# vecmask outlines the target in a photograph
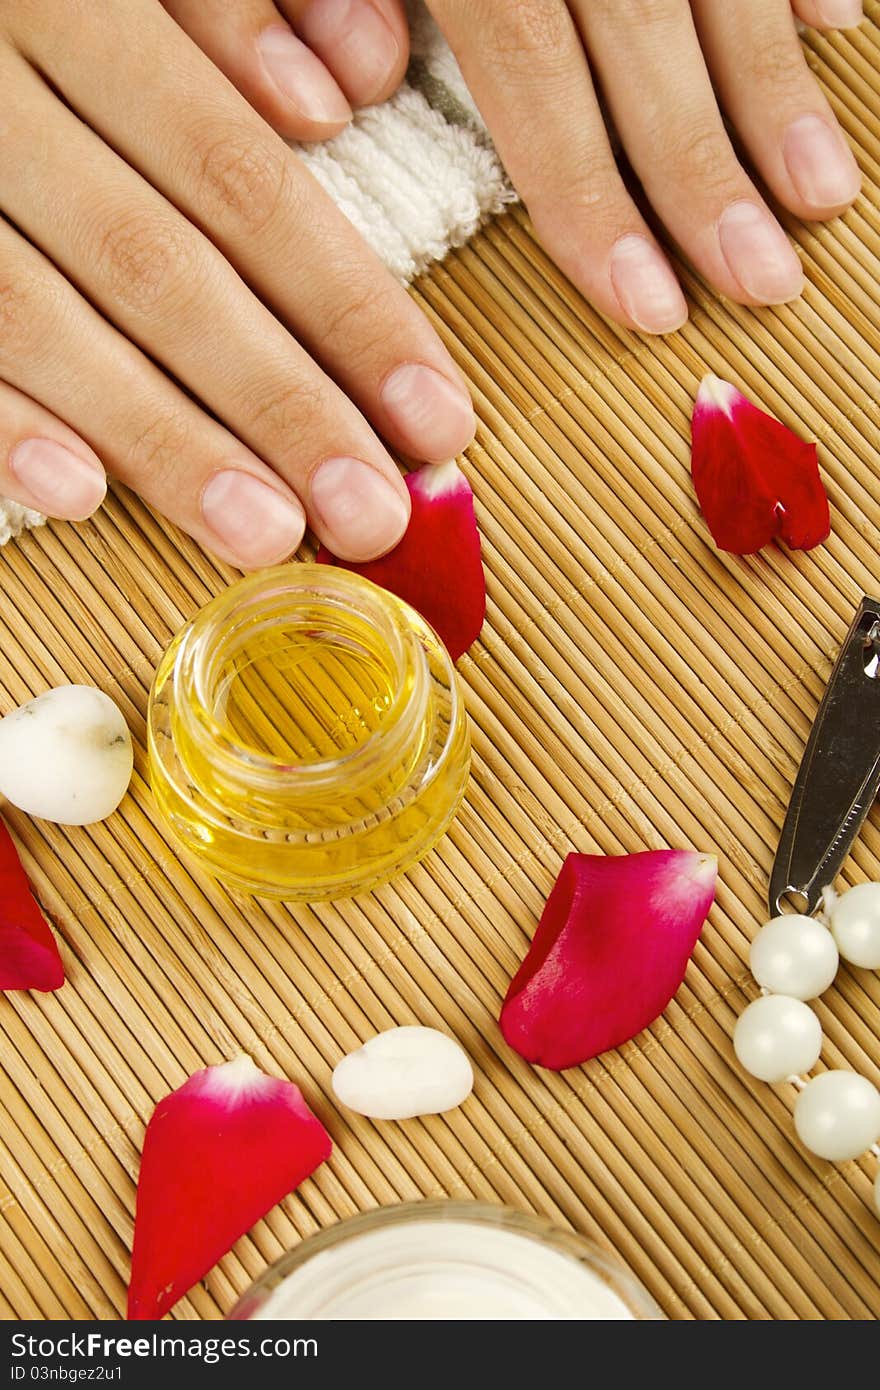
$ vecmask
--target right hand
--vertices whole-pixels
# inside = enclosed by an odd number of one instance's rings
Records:
[[[442,460],[462,450],[473,436],[473,413],[466,387],[428,322],[282,141],[155,0],[14,0],[0,10],[0,66],[4,95],[0,137],[0,494],[55,516],[76,519],[90,515],[105,493],[105,469],[226,561],[247,568],[280,561],[297,548],[306,524],[342,559],[369,559],[396,544],[408,521],[408,492],[381,440],[419,460]]]

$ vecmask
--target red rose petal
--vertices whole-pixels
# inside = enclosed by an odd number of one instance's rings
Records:
[[[480,550],[480,539],[475,520],[472,489],[454,460],[438,465],[426,465],[406,477],[413,510],[406,533],[393,551],[373,561],[357,563],[337,559],[323,546],[318,553],[317,560],[357,572],[409,603],[428,621],[441,638],[454,661],[470,647],[479,634],[485,615],[485,583]]]
[[[548,899],[529,952],[507,991],[499,1022],[506,1041],[529,1062],[556,1070],[577,1065],[632,1038],[661,1014],[682,981],[691,954],[714,897],[717,869],[715,857],[690,851],[659,850],[621,856],[569,854]]]
[[[312,1114],[295,1084],[261,1073],[247,1057],[199,1071],[158,1104],[146,1129],[140,1170],[127,1316],[132,1320],[158,1319],[202,1277],[252,1225],[315,1170],[331,1154],[331,1141],[321,1122]]]
[[[53,935],[33,894],[7,826],[0,819],[0,990],[36,990],[46,992],[57,990],[64,983],[65,977],[62,961]]]
[[[830,524],[828,502],[818,470],[815,444],[800,440],[792,431],[754,405],[730,383],[710,374],[702,380],[694,407],[692,422],[692,476],[700,507],[718,548],[739,554],[755,553],[777,537],[792,548],[811,549],[829,536]]]

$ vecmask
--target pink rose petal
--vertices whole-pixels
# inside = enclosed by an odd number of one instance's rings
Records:
[[[409,603],[428,621],[441,638],[454,661],[470,647],[479,634],[485,615],[485,582],[471,487],[453,459],[445,463],[425,465],[405,478],[412,502],[411,518],[405,536],[391,552],[375,560],[359,564],[337,559],[324,546],[318,552],[317,560],[357,572]]]
[[[828,500],[818,470],[815,444],[802,441],[792,431],[754,405],[730,383],[710,374],[701,383],[694,407],[692,422],[692,475],[698,501],[717,547],[740,555],[757,552],[777,537],[791,548],[810,549],[827,538],[830,528]]]
[[[681,983],[694,946],[714,898],[717,868],[714,856],[688,851],[658,850],[623,856],[603,856],[573,853],[567,857],[545,907],[531,947],[508,990],[499,1020],[506,1041],[527,1060],[555,1070],[577,1065],[632,1038],[661,1013]]]
[[[146,1129],[139,1180],[128,1306],[129,1319],[158,1319],[212,1267],[242,1235],[331,1155],[331,1140],[318,1119],[312,1114],[295,1084],[261,1073],[247,1057],[199,1071],[157,1105]]]
[[[7,826],[0,819],[0,990],[35,990],[47,992],[57,990],[65,981],[64,969],[55,939],[32,892]]]

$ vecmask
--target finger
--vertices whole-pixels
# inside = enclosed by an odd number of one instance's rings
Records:
[[[15,110],[1,139],[22,140],[26,129],[41,129],[41,161],[14,173],[8,161],[0,161],[0,202],[16,225],[85,290],[92,302],[218,415],[238,437],[275,468],[303,500],[319,537],[345,558],[366,560],[395,544],[405,528],[409,512],[408,494],[396,466],[358,411],[242,283],[216,249],[50,94],[35,75],[14,76]]]
[[[163,0],[166,10],[238,88],[255,109],[284,137],[304,141],[324,139],[342,129],[351,118],[351,108],[338,84],[319,57],[297,37],[271,0],[237,0],[231,6],[227,0]]]
[[[89,445],[104,461],[108,471],[220,557],[245,569],[283,560],[298,546],[306,521],[299,501],[273,472],[195,404],[123,336],[105,322],[49,262],[5,222],[0,219],[0,375],[78,433],[51,431],[43,416],[42,438],[74,449],[81,460],[92,461]]]
[[[538,236],[560,268],[602,311],[623,324],[657,334],[671,331],[685,322],[688,308],[671,268],[624,187],[611,150],[578,35],[564,5],[535,4],[527,0],[512,7],[468,0],[432,0],[430,7],[451,44],[504,163],[529,210]],[[523,119],[523,112],[541,112],[540,121]]]
[[[353,106],[364,106],[383,101],[393,93],[402,81],[407,65],[409,49],[407,20],[401,0],[278,0],[297,33],[322,60],[335,77]]]
[[[655,0],[648,6],[637,0],[573,0],[574,8],[623,145],[652,205],[698,269],[717,289],[734,300],[757,304],[785,302],[799,295],[803,284],[803,270],[790,242],[738,162],[720,116],[687,0]]]
[[[863,17],[862,0],[791,0],[793,10],[804,23],[812,27],[845,29],[859,26]]]
[[[353,227],[289,150],[152,0],[126,0],[125,6],[83,7],[70,27],[65,6],[50,44],[45,33],[29,51],[26,33],[15,38],[89,124],[212,239],[252,288],[333,376],[390,443],[412,457],[438,462],[463,450],[473,436],[474,418],[470,397],[448,353],[405,289],[393,280]],[[142,46],[157,55],[149,83],[145,84],[125,35],[136,23]],[[101,83],[82,68],[82,52],[101,64]]]
[[[106,494],[106,478],[102,464],[92,449],[68,427],[36,402],[0,380],[0,495],[53,517],[68,520],[82,520],[93,514]]]
[[[693,10],[701,42],[719,97],[765,182],[782,202],[800,217],[816,219],[836,215],[854,200],[860,189],[860,171],[829,105],[808,68],[794,26],[788,0],[746,0],[736,5],[718,5],[715,0],[693,0]]]

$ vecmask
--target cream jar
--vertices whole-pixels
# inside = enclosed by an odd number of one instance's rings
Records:
[[[451,658],[433,630],[412,608],[362,577],[329,565],[290,564],[244,578],[212,601],[176,636],[159,664],[149,700],[148,737],[151,783],[160,811],[176,841],[217,877],[243,892],[303,901],[349,896],[399,875],[429,851],[447,829],[465,792],[471,749],[463,693]]]
[[[663,1314],[642,1286],[620,1262],[583,1237],[557,1229],[537,1217],[481,1203],[450,1201],[427,1201],[380,1209],[342,1222],[314,1236],[267,1269],[228,1315],[237,1320],[608,1320],[663,1319]]]

